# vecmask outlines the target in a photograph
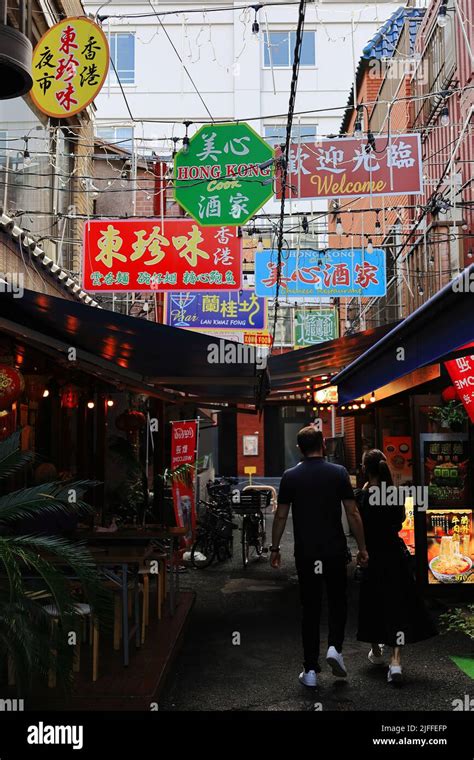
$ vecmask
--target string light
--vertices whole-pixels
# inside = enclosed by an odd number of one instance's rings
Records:
[[[185,135],[182,140],[182,150],[183,154],[188,154],[189,150],[190,143],[190,139],[188,135],[188,132],[189,126],[193,123],[189,121],[186,121],[182,123],[184,123],[186,131],[185,130]]]
[[[374,248],[372,239],[370,238],[368,238],[367,246],[366,247],[366,251],[368,254],[372,254],[374,252]]]
[[[438,12],[437,23],[440,28],[444,28],[447,24],[447,0],[442,0],[442,2]]]
[[[370,397],[370,402],[373,403],[376,401],[375,393],[373,390]]]
[[[338,216],[336,220],[336,234],[339,236],[343,235],[344,231],[344,230],[340,216]]]
[[[440,121],[442,126],[445,127],[449,126],[450,120],[449,114],[449,110],[447,104],[446,104],[441,108],[440,113]]]
[[[260,28],[257,15],[262,6],[260,4],[252,6],[252,8],[255,12],[255,17],[252,26],[252,34],[257,35],[259,34]]]

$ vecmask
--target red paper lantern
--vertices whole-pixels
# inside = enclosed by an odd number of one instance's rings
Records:
[[[79,389],[75,386],[71,384],[67,384],[62,388],[61,393],[61,407],[69,409],[77,408],[79,401]]]
[[[443,401],[447,403],[448,402],[453,400],[457,400],[459,398],[458,394],[457,389],[454,385],[453,385],[446,387],[442,392],[442,397]]]
[[[30,402],[38,402],[42,400],[44,392],[46,388],[46,380],[44,376],[36,375],[25,375],[25,386],[27,397]]]
[[[20,396],[24,388],[24,382],[23,377],[18,370],[12,367],[3,365],[4,366],[0,366],[0,410],[7,410]]]
[[[134,410],[126,410],[117,417],[116,421],[116,425],[119,430],[126,432],[134,432],[143,429],[146,424],[146,416],[141,412]]]

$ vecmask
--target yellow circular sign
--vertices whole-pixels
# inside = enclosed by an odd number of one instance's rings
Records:
[[[66,118],[78,113],[86,108],[98,94],[108,73],[109,61],[109,50],[107,38],[100,27],[87,17],[71,17],[63,20],[48,30],[39,41],[34,50],[32,66],[33,86],[30,93],[34,102],[41,111],[49,116],[57,118]]]

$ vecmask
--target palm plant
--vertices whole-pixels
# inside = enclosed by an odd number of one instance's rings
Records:
[[[14,673],[17,689],[20,694],[33,683],[35,678],[48,672],[53,651],[58,680],[64,687],[71,684],[71,663],[73,650],[70,632],[80,630],[73,589],[67,575],[73,576],[82,590],[95,615],[102,618],[108,610],[108,596],[98,578],[97,568],[85,545],[58,537],[33,533],[18,535],[19,523],[26,518],[55,514],[77,514],[92,511],[92,507],[83,501],[84,493],[97,483],[90,481],[83,480],[68,483],[53,482],[13,491],[0,497],[0,669],[7,659]],[[32,452],[19,451],[20,432],[16,432],[0,445],[0,482],[21,470],[35,458]],[[41,602],[45,598],[56,607],[59,624],[51,630],[51,619]],[[31,591],[32,577],[39,591]]]

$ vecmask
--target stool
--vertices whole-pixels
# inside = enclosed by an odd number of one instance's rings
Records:
[[[90,619],[90,636],[92,648],[92,681],[95,682],[98,677],[99,643],[99,627],[97,617],[92,614],[92,610],[89,604],[81,603],[75,603],[73,606],[75,614],[85,620],[88,616]],[[59,611],[55,604],[44,606],[44,610],[52,619],[52,630],[55,631],[59,621]],[[75,646],[73,662],[73,672],[79,672],[80,666],[80,651],[81,641],[78,641]],[[53,664],[50,668],[48,676],[48,688],[55,688],[56,684],[56,671]],[[53,657],[56,653],[56,649],[52,651]]]

